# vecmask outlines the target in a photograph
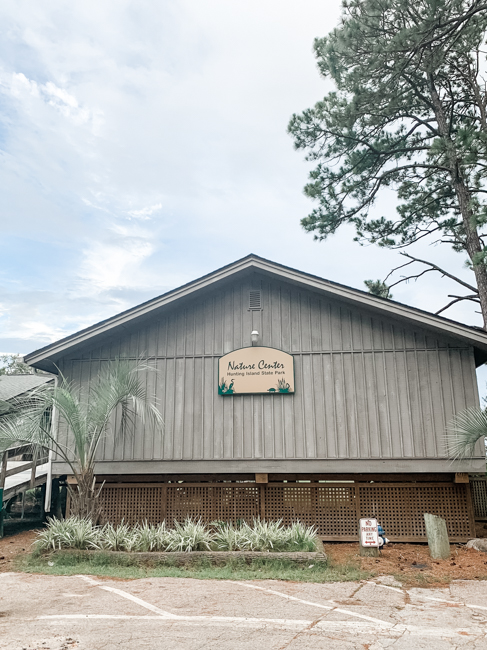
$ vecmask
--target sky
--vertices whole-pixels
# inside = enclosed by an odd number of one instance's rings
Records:
[[[299,224],[314,206],[302,191],[310,169],[302,151],[295,151],[286,127],[291,116],[311,106],[333,87],[318,74],[313,51],[313,38],[323,36],[339,22],[340,2],[255,0],[238,3],[223,0],[95,1],[68,3],[57,0],[17,0],[0,6],[0,193],[3,242],[0,269],[0,352],[25,354],[252,253],[363,290],[363,280],[382,278],[402,261],[397,252],[353,243],[353,231],[347,227],[325,242],[316,242]],[[400,285],[393,290],[394,299],[434,312],[448,302],[447,294],[459,292],[453,283],[431,273],[423,280]],[[424,243],[410,252],[427,258],[472,282],[462,256],[444,247]],[[444,314],[475,326],[482,324],[472,305],[463,303]],[[382,196],[376,209],[386,215],[395,209],[393,196]]]

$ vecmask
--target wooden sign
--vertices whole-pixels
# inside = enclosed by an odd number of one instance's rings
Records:
[[[289,354],[274,348],[252,346],[235,350],[225,355],[219,359],[219,374],[218,393],[224,396],[240,394],[281,394],[294,393],[294,358]]]
[[[360,537],[360,543],[362,547],[378,548],[379,546],[378,524],[376,519],[368,518],[361,518],[359,523]]]

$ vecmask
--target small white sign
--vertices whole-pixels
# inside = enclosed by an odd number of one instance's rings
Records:
[[[379,547],[378,523],[376,519],[368,518],[361,518],[359,523],[360,531],[360,543],[362,547]]]

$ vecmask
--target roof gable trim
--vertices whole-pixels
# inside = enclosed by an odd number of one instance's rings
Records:
[[[92,326],[25,356],[25,361],[32,365],[52,356],[56,356],[70,348],[117,327],[122,326],[153,311],[245,270],[254,269],[280,278],[295,284],[302,285],[381,312],[390,316],[401,318],[445,334],[467,340],[487,351],[487,332],[396,302],[380,298],[359,290],[324,279],[284,266],[254,255],[250,255],[229,265],[149,301]]]

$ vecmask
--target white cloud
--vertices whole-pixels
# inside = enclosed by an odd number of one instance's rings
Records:
[[[129,229],[119,225],[113,228],[113,236],[111,241],[96,241],[89,244],[84,251],[84,258],[79,271],[79,277],[87,283],[85,291],[91,293],[95,291],[99,292],[121,287],[138,286],[137,277],[137,270],[142,261],[149,257],[155,248],[146,236],[130,233]]]
[[[71,94],[65,89],[58,87],[53,82],[49,81],[44,84],[39,84],[35,81],[27,78],[22,72],[0,75],[0,85],[5,93],[9,93],[13,97],[19,100],[25,100],[29,95],[33,98],[39,99],[56,110],[59,114],[68,119],[74,124],[78,126],[90,124],[94,130],[99,128],[103,120],[103,113],[99,110],[95,110],[80,106],[78,101],[75,96]]]
[[[251,252],[361,289],[363,279],[383,277],[398,261],[396,253],[354,245],[351,230],[344,229],[328,243],[317,244],[302,230],[298,221],[313,208],[302,192],[309,168],[285,131],[289,117],[319,100],[328,88],[316,69],[311,44],[335,25],[341,1],[303,0],[299,5],[271,0],[249,0],[242,4],[219,0],[177,0],[171,3],[87,0],[69,5],[56,0],[37,3],[4,3],[0,9],[0,85],[3,107],[0,117],[0,154],[4,171],[0,179],[3,212],[4,262],[0,271],[0,290],[5,311],[1,335],[12,338],[18,330],[30,336],[34,346],[40,337],[61,336],[109,316],[141,300],[188,281]],[[439,308],[447,290],[433,277],[429,281],[396,288],[393,297],[426,308]],[[440,265],[451,266],[466,275],[461,258],[445,247],[427,251]],[[470,318],[472,312],[459,305],[457,315]]]
[[[126,213],[131,216],[138,219],[146,220],[150,218],[154,213],[158,212],[163,208],[162,203],[157,203],[157,204],[149,206],[136,210],[131,210]]]

